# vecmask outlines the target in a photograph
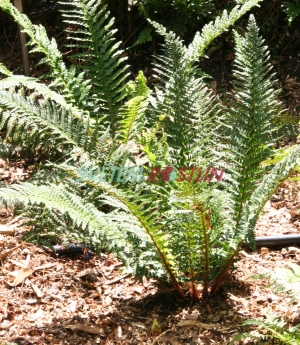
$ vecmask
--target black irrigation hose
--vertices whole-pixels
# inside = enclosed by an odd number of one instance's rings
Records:
[[[300,245],[300,235],[282,235],[278,236],[265,236],[257,237],[255,238],[256,246],[260,247],[265,246],[277,246],[275,247],[285,246]]]
[[[76,244],[71,244],[70,246],[66,248],[62,246],[58,245],[53,246],[55,253],[62,255],[75,254],[82,254],[86,247],[87,250],[89,248],[84,244],[74,245]]]
[[[69,255],[71,256],[83,254],[83,258],[86,259],[87,259],[95,255],[91,249],[90,247],[85,244],[79,244],[77,245],[73,244],[69,245],[71,246],[66,247],[58,245],[54,245],[53,248],[53,253],[54,253],[58,255]],[[44,249],[49,250],[49,248],[48,247],[44,247]]]
[[[278,236],[261,236],[255,238],[256,246],[259,247],[269,247],[267,246],[276,247],[280,247],[296,245],[300,245],[300,235],[282,235]],[[85,247],[91,254],[90,248],[83,244],[76,245],[72,244],[67,248],[57,245],[53,246],[56,254],[63,255],[67,255],[82,254]],[[243,245],[247,247],[247,244]]]

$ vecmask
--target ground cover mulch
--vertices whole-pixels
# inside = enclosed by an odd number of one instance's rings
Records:
[[[300,248],[293,246],[273,249],[269,248],[261,248],[256,252],[242,250],[240,254],[241,259],[235,263],[235,269],[227,278],[218,294],[205,301],[197,303],[179,299],[170,289],[154,279],[138,281],[132,276],[122,273],[122,264],[111,254],[103,253],[99,256],[86,257],[83,252],[72,256],[54,254],[42,247],[21,241],[21,235],[29,229],[18,228],[19,218],[12,218],[12,210],[2,207],[0,214],[1,219],[0,230],[0,345],[12,342],[24,345],[41,344],[82,344],[86,345],[103,344],[109,345],[114,344],[175,344],[226,344],[237,334],[248,329],[243,329],[239,326],[241,322],[250,318],[263,319],[268,309],[291,325],[300,323],[300,301],[291,304],[287,296],[274,294],[271,288],[265,288],[267,279],[250,279],[254,275],[273,272],[278,267],[288,267],[292,263],[300,264]],[[256,235],[261,236],[279,234],[300,234],[299,224],[300,218],[300,181],[285,181],[266,205],[257,226]],[[10,163],[0,161],[0,178],[9,184],[21,179],[27,179],[31,172],[20,162]],[[253,344],[253,339],[240,340],[240,344]]]

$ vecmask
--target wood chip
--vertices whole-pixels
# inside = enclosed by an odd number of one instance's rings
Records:
[[[6,258],[6,257],[17,249],[21,246],[21,245],[22,244],[18,245],[15,247],[14,248],[5,250],[0,253],[0,260],[2,260]]]
[[[38,298],[42,298],[43,296],[43,292],[39,289],[37,285],[33,284],[32,283],[32,287],[34,291]]]
[[[73,314],[76,310],[77,303],[74,299],[74,301],[71,301],[70,305],[68,307],[68,311],[72,312]]]
[[[158,344],[156,343],[160,340],[164,340],[169,342],[173,345],[183,345],[177,341],[177,340],[172,337],[170,337],[170,336],[166,334],[172,331],[170,330],[168,330],[162,333],[158,336],[156,338],[152,344],[153,345]]]
[[[26,303],[30,305],[38,304],[37,303],[37,299],[26,299],[25,302]]]
[[[10,329],[13,324],[9,323],[1,323],[0,325],[0,329],[5,330],[6,329]]]
[[[14,235],[15,233],[15,229],[14,227],[10,227],[6,225],[0,224],[0,234],[7,235]]]
[[[16,266],[22,268],[29,268],[27,267],[29,266],[24,263],[22,263],[18,261],[11,259],[8,261],[12,263]]]
[[[97,274],[96,270],[91,268],[88,268],[79,272],[75,275],[76,278],[80,278],[90,274],[98,275]]]

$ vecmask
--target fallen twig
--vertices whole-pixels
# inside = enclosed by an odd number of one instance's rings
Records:
[[[20,244],[15,247],[10,249],[4,250],[4,251],[0,253],[0,261],[7,257],[7,256],[21,246],[21,244]]]
[[[109,281],[106,281],[104,285],[111,285],[116,283],[123,279],[124,279],[132,275],[133,274],[129,273],[127,274],[126,274],[122,276],[121,276]]]
[[[177,326],[182,327],[197,327],[209,330],[212,329],[216,328],[217,331],[222,332],[226,332],[231,328],[222,327],[218,324],[209,324],[203,323],[197,320],[181,320],[177,325]]]
[[[158,340],[162,340],[163,338],[172,343],[172,345],[181,345],[181,343],[179,343],[176,339],[172,338],[171,337],[166,335],[166,333],[170,332],[173,330],[168,330],[162,333],[158,336],[156,338],[152,344],[153,345],[155,345],[156,344]]]

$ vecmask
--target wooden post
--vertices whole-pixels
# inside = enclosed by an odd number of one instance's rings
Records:
[[[20,40],[23,63],[24,71],[25,76],[30,76],[30,69],[28,55],[28,51],[26,45],[26,37],[24,32],[21,32],[22,28],[20,25],[18,25],[19,29]],[[23,10],[22,5],[22,0],[13,0],[15,8],[16,7],[22,14]]]

